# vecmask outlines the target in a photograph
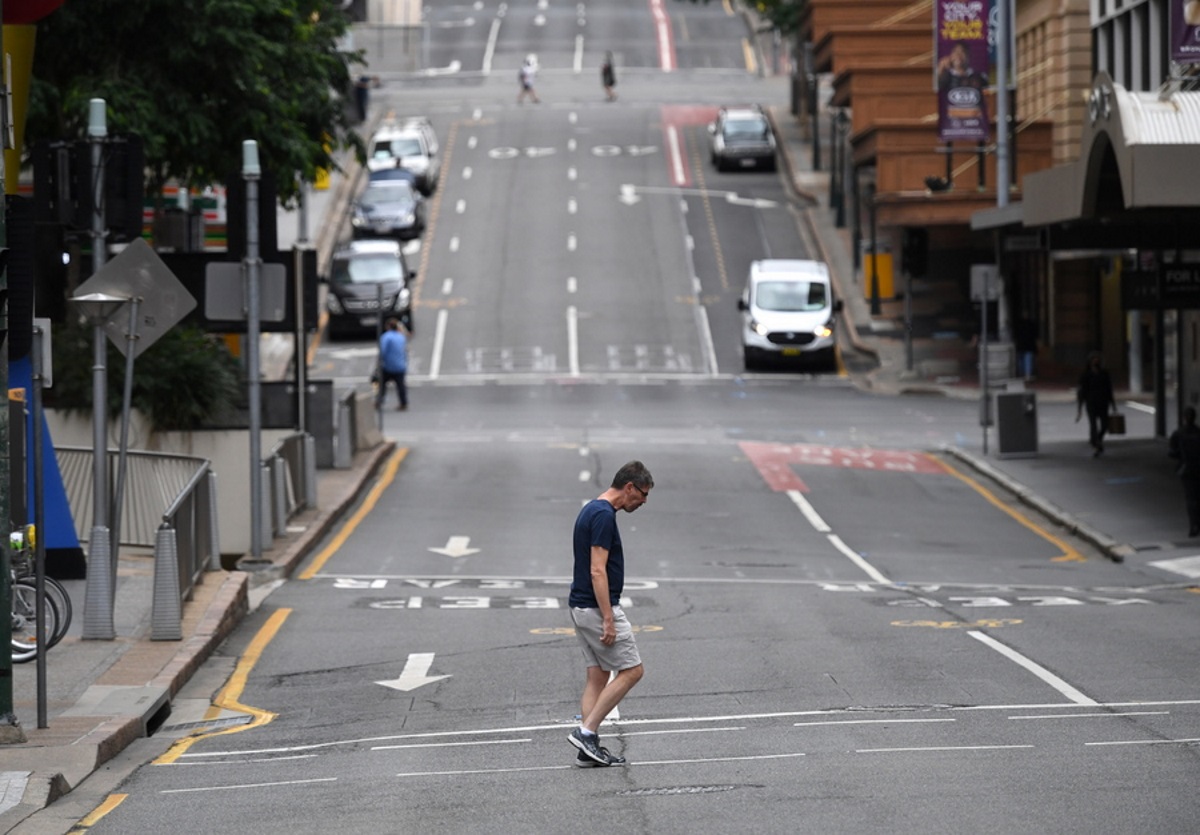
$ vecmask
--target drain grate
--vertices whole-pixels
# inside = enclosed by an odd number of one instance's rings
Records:
[[[254,718],[249,715],[243,715],[214,720],[183,723],[165,726],[159,731],[168,732],[189,731],[199,729],[214,730],[247,724]]]
[[[625,790],[617,792],[617,796],[655,796],[701,794],[731,791],[738,787],[733,785],[712,785],[708,786],[681,786]]]

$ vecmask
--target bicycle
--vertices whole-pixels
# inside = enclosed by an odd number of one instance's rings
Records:
[[[16,663],[24,663],[36,657],[39,642],[36,621],[36,607],[37,587],[33,564],[32,551],[36,541],[36,534],[32,526],[27,526],[24,530],[13,532],[10,536],[11,561],[12,633],[11,642],[12,660]],[[57,580],[46,576],[43,580],[44,596],[43,618],[45,622],[42,634],[49,637],[44,642],[47,648],[54,646],[65,636],[72,617],[72,606],[68,592]]]

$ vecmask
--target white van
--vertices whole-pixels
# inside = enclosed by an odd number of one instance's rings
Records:
[[[367,164],[371,174],[395,168],[402,168],[414,173],[419,191],[428,196],[436,189],[440,173],[439,147],[435,133],[427,118],[415,117],[401,122],[388,120],[376,132],[371,139]]]
[[[817,365],[827,369],[836,369],[835,314],[842,309],[841,300],[834,300],[828,267],[825,263],[811,260],[766,259],[752,262],[744,291],[737,305],[743,316],[742,338],[745,368],[751,370],[770,361],[791,361]]]

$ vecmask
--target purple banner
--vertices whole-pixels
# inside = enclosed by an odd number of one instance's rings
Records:
[[[1170,29],[1171,57],[1174,62],[1185,64],[1200,63],[1200,0],[1169,0],[1170,8]]]
[[[988,83],[989,63],[988,28],[990,0],[934,0],[935,26],[935,79],[938,101],[939,141],[986,141],[990,134],[990,124],[984,90]]]

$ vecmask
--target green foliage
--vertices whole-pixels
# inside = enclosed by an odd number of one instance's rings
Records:
[[[169,179],[197,188],[220,183],[241,169],[242,141],[256,139],[263,168],[274,173],[281,201],[291,202],[297,194],[294,176],[313,182],[317,168],[335,168],[328,138],[366,154],[362,139],[351,130],[342,94],[352,92],[350,64],[362,56],[338,51],[338,41],[349,25],[334,0],[71,0],[38,23],[26,147],[36,140],[85,137],[89,98],[107,101],[109,133],[135,133],[143,137],[150,180],[148,194],[157,194]]]
[[[154,431],[185,431],[199,429],[215,421],[234,407],[241,395],[240,366],[220,339],[193,328],[180,327],[170,330],[135,360],[131,406],[146,416]],[[93,329],[90,325],[72,323],[56,330],[53,337],[54,359],[54,385],[47,393],[47,405],[71,411],[92,411]],[[107,409],[111,417],[119,416],[122,402],[126,359],[106,337]]]

